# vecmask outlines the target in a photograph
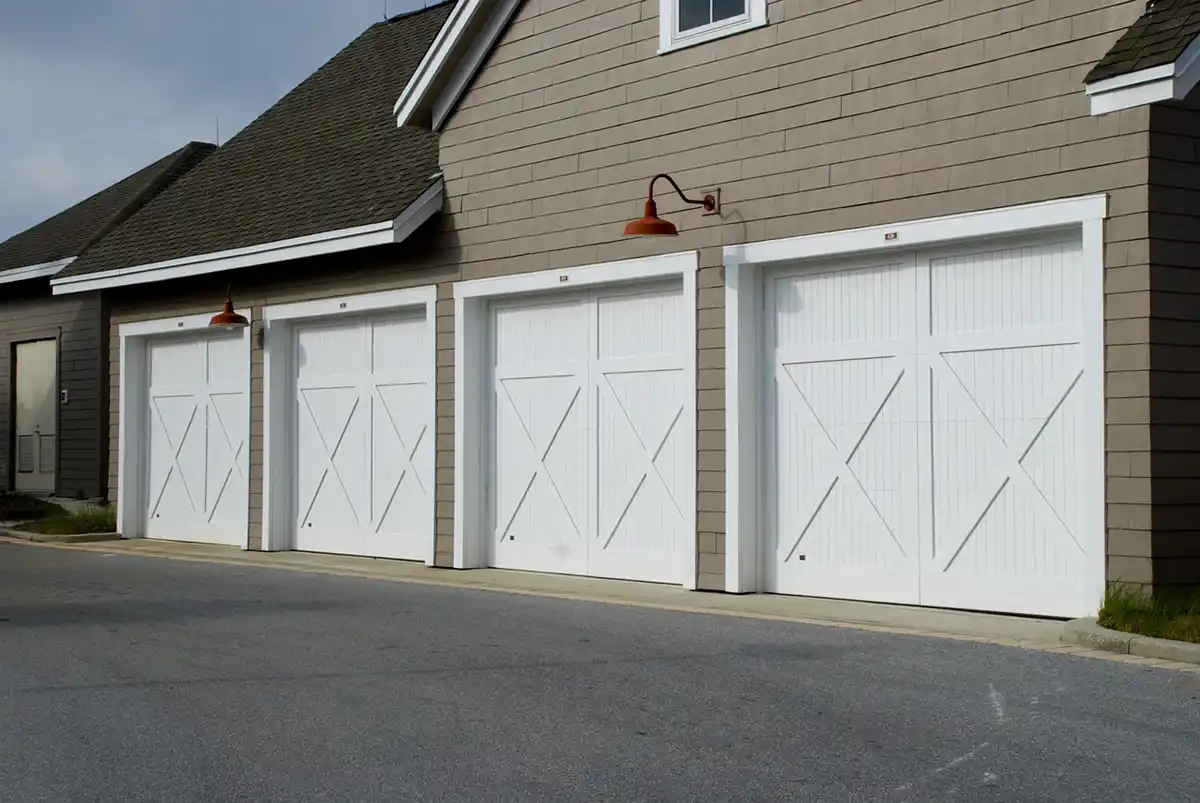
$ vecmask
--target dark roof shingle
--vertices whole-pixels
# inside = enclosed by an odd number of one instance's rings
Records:
[[[1086,84],[1174,62],[1200,33],[1200,0],[1155,0],[1147,4],[1145,12],[1120,38],[1104,57],[1091,70],[1085,79]]]
[[[193,142],[48,219],[0,243],[0,271],[39,265],[78,256],[118,226],[160,192],[199,164],[214,151],[216,146],[208,143]]]
[[[377,22],[283,98],[218,149],[216,153],[58,276],[64,277],[161,262],[392,220],[433,183],[438,167],[437,135],[409,128],[398,129],[391,113],[395,98],[411,76],[452,8],[449,2]]]

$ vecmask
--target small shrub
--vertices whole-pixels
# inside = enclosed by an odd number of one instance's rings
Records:
[[[0,492],[0,520],[7,521],[23,521],[39,519],[51,516],[67,514],[65,509],[58,505],[30,496]]]
[[[1152,596],[1145,594],[1138,588],[1122,584],[1112,584],[1107,591],[1098,621],[1101,626],[1120,631],[1161,638],[1200,643],[1200,589],[1191,589],[1173,592],[1159,592]]]
[[[97,507],[88,508],[78,513],[65,513],[43,518],[25,525],[24,529],[42,534],[57,535],[74,535],[98,533],[110,533],[116,530],[115,510],[111,506]]]

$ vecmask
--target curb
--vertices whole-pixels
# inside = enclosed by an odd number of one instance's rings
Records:
[[[1168,640],[1111,630],[1098,625],[1095,617],[1069,621],[1063,629],[1062,641],[1102,651],[1170,661],[1200,665],[1200,644]]]
[[[123,540],[122,536],[117,533],[94,533],[67,535],[42,534],[7,528],[0,528],[0,535],[32,542],[41,543],[73,544]]]

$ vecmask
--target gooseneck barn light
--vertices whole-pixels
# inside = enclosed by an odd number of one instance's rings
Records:
[[[246,317],[235,312],[232,302],[231,289],[231,285],[227,290],[227,298],[223,310],[212,318],[209,325],[210,327],[228,330],[234,330],[244,328],[250,325]]]
[[[651,180],[643,217],[628,223],[623,234],[627,236],[645,237],[676,236],[679,232],[674,224],[659,217],[654,199],[654,184],[659,179],[664,179],[669,182],[681,199],[686,203],[703,207],[705,213],[712,213],[718,210],[718,199],[712,195],[706,195],[700,200],[688,198],[673,179],[668,174],[657,174]]]

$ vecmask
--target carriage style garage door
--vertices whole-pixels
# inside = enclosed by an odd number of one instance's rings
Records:
[[[766,466],[767,580],[770,590],[809,595],[1043,614],[1072,613],[1078,606],[1085,554],[1080,533],[1086,496],[1103,494],[1103,487],[1086,487],[1078,468],[1095,455],[1084,439],[1084,321],[1081,247],[1078,240],[1040,240],[883,257],[766,275]]]
[[[430,499],[434,488],[433,407],[431,400],[431,344],[423,307],[402,311],[340,316],[318,322],[296,324],[293,337],[294,401],[292,406],[294,433],[295,530],[292,546],[298,550],[424,560],[430,552],[433,535]]]
[[[694,404],[686,371],[688,333],[683,290],[678,283],[562,294],[493,303],[490,315],[490,455],[485,477],[491,519],[489,561],[497,567],[664,582],[680,582],[692,540],[684,510],[695,504],[684,489],[693,462],[694,436],[682,422],[686,407]]]
[[[247,520],[249,366],[242,332],[177,336],[147,342],[148,395],[147,402],[148,449],[146,537],[151,538],[237,545],[245,544]]]

